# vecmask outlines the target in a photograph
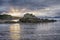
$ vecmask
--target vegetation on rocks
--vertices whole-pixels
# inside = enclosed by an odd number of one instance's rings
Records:
[[[0,19],[4,20],[9,19],[13,18],[11,17],[13,16],[9,15],[3,14],[5,15],[0,15]]]
[[[20,17],[15,17],[10,15],[6,15],[5,13],[4,15],[0,15],[0,23],[20,23],[20,22],[23,22],[23,23],[43,23],[43,22],[55,22],[57,20],[41,19],[36,17],[35,15],[29,13],[24,14],[24,16],[21,19]],[[19,21],[10,21],[15,19],[19,19]],[[20,19],[19,18],[20,18]]]
[[[32,14],[27,13],[23,16],[25,17],[20,18],[19,22],[20,20],[20,22],[29,23],[34,23],[45,22],[55,22],[57,20],[53,20],[43,19],[37,18],[36,16]]]

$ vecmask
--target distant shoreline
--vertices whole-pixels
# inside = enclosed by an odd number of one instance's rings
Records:
[[[46,23],[57,22],[55,21],[52,21],[48,22],[0,22],[0,24],[10,24],[21,23]]]
[[[55,20],[43,19],[38,18],[34,15],[29,13],[25,13],[27,14],[24,14],[24,16],[20,18],[21,17],[13,17],[10,15],[5,15],[7,14],[1,15],[0,16],[0,24],[3,23],[45,23],[52,22],[56,22],[58,20]],[[17,19],[18,19],[18,20],[17,21]]]

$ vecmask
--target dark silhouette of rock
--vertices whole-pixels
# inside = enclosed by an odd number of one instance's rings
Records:
[[[46,22],[55,22],[57,20],[53,20],[43,19],[37,18],[36,16],[32,14],[27,13],[23,16],[25,17],[20,18],[19,22],[20,20],[20,22],[29,23],[35,23]]]

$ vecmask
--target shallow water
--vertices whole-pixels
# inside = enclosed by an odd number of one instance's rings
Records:
[[[60,21],[56,22],[46,23],[39,23],[35,24],[31,23],[23,23],[17,24],[19,23],[13,24],[0,24],[0,40],[60,40]]]

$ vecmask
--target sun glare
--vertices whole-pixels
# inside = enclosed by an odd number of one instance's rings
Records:
[[[20,16],[20,11],[17,9],[11,8],[9,12],[8,13],[9,15],[16,16]]]

